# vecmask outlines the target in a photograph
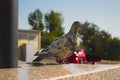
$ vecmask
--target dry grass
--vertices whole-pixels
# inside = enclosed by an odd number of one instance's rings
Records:
[[[102,61],[98,63],[102,64],[120,64],[120,61],[107,60],[102,60]]]

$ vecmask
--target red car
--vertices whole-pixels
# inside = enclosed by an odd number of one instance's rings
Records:
[[[80,49],[82,48],[75,50],[72,55],[67,58],[63,60],[58,60],[57,62],[64,64],[67,63],[73,63],[82,64],[86,64],[87,62],[86,55],[84,51],[84,49]]]
[[[61,64],[72,63],[81,64],[85,64],[90,63],[95,64],[96,62],[100,62],[102,58],[103,57],[99,54],[97,54],[88,52],[87,53],[85,49],[80,48],[80,49],[75,50],[72,55],[67,58],[66,58],[63,60],[57,60],[57,62],[59,62]]]

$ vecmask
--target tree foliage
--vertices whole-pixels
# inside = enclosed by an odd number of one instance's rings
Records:
[[[92,23],[86,22],[83,24],[84,29],[81,34],[83,35],[83,39],[82,37],[83,41],[82,44],[84,45],[86,49],[90,51],[92,53],[100,54],[102,55],[104,59],[119,60],[120,60],[120,40],[117,38],[112,38],[110,34],[107,32],[103,30],[99,30],[99,27],[96,25]]]
[[[42,21],[42,12],[38,9],[35,10],[35,11],[29,14],[28,21],[32,28],[32,29],[41,30],[41,32],[44,28]]]
[[[64,28],[62,27],[63,19],[63,18],[61,14],[62,13],[56,12],[52,10],[50,13],[46,13],[45,16],[45,22],[46,26],[45,26],[47,30],[51,33],[54,32],[52,33],[57,33],[56,36],[58,37],[64,34]]]
[[[42,47],[44,47],[50,44],[52,41],[61,36],[64,34],[64,28],[62,27],[63,19],[61,13],[56,12],[52,10],[52,11],[49,12],[51,13],[46,13],[45,16],[45,25],[46,31],[42,33],[44,34],[41,36],[45,36],[42,38],[42,43],[43,43]]]
[[[112,38],[110,41],[110,44],[108,48],[108,52],[107,50],[108,53],[106,57],[106,59],[116,60],[120,60],[120,39],[116,38]]]

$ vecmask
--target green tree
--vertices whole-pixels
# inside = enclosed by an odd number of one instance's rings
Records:
[[[87,22],[86,21],[83,25],[84,29],[79,33],[83,35],[83,43],[82,43],[88,51],[89,49],[91,53],[101,54],[103,58],[103,59],[116,60],[120,60],[120,39],[118,38],[112,38],[111,34],[110,34],[107,32],[103,30],[100,31],[98,26],[94,24]]]
[[[46,13],[45,16],[45,26],[46,30],[43,34],[44,38],[42,39],[42,43],[43,43],[42,47],[44,47],[50,44],[52,41],[61,36],[64,34],[64,28],[62,26],[63,21],[63,17],[62,17],[61,13],[56,12],[52,10],[52,11],[49,12],[51,13]]]
[[[47,26],[45,26],[49,33],[56,33],[53,35],[56,35],[56,37],[62,36],[64,33],[64,28],[62,27],[63,19],[63,18],[61,14],[62,13],[56,12],[52,10],[52,11],[49,12],[51,13],[46,13],[45,16],[45,25]]]
[[[35,10],[35,11],[29,14],[28,21],[32,28],[33,29],[39,30],[43,31],[44,27],[42,21],[42,12],[38,9]]]
[[[111,38],[109,47],[108,48],[108,52],[107,57],[108,55],[107,59],[114,60],[120,60],[120,39],[118,38]]]
[[[83,36],[82,40],[83,38],[83,43],[82,44],[89,50],[90,50],[94,51],[94,47],[92,43],[95,36],[98,32],[99,31],[99,27],[97,25],[90,23],[86,21],[83,25],[84,30],[83,28],[82,33],[80,30],[80,34],[84,35]]]

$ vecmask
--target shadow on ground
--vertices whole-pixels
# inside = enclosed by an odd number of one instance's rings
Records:
[[[54,65],[58,65],[60,64],[54,63],[49,63],[43,62],[45,63],[36,62],[32,62],[34,63],[26,63],[32,66],[47,66]]]

